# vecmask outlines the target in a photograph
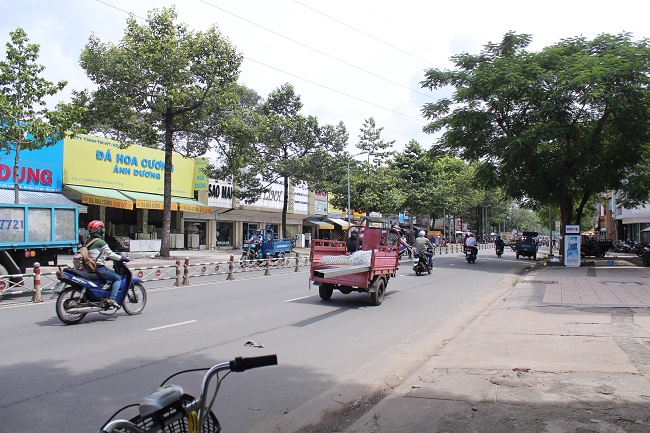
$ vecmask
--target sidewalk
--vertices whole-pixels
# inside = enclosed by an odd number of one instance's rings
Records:
[[[518,279],[517,283],[412,375],[348,429],[348,433],[429,432],[650,432],[650,268],[634,266],[634,259],[607,257],[593,260],[594,266],[575,268],[546,265],[540,260],[537,268]]]

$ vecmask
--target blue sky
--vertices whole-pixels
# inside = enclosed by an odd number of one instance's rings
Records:
[[[436,138],[421,131],[426,121],[419,116],[422,105],[442,95],[421,89],[418,83],[424,78],[424,70],[431,67],[449,68],[449,56],[462,52],[478,53],[486,42],[498,42],[507,31],[533,34],[532,50],[537,50],[566,38],[577,36],[592,38],[601,33],[632,32],[634,40],[650,36],[646,22],[650,12],[650,2],[644,0],[609,2],[550,0],[545,2],[468,0],[463,2],[359,0],[237,0],[182,0],[176,7],[181,22],[196,30],[203,30],[215,23],[245,57],[241,70],[240,82],[256,91],[263,97],[286,82],[293,84],[304,105],[303,114],[317,116],[321,124],[345,123],[350,136],[349,144],[352,153],[364,120],[372,116],[379,127],[384,127],[383,137],[386,141],[395,140],[395,148],[399,150],[413,138],[427,149]],[[41,45],[39,63],[46,66],[44,76],[51,81],[67,80],[69,84],[56,100],[66,100],[71,89],[81,90],[93,86],[79,65],[79,54],[93,32],[103,42],[117,43],[123,35],[128,11],[145,18],[149,10],[176,4],[166,0],[61,0],[54,2],[44,0],[0,1],[0,40],[3,50],[10,31],[22,26],[32,42]]]

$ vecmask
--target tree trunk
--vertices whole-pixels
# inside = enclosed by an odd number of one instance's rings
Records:
[[[171,194],[172,172],[173,140],[172,139],[171,122],[166,120],[165,147],[165,158],[164,181],[164,198],[163,219],[161,241],[160,257],[166,258],[170,257],[170,244],[171,222]]]
[[[20,191],[19,184],[19,157],[21,145],[20,146],[20,141],[17,141],[16,144],[15,156],[14,165],[12,176],[14,183],[14,204],[20,204],[19,191]]]
[[[288,207],[289,193],[289,179],[286,175],[283,179],[284,190],[283,201],[282,217],[281,221],[282,227],[282,237],[285,238],[287,237],[286,223]]]

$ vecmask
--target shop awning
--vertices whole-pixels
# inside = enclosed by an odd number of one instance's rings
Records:
[[[164,196],[160,195],[138,192],[125,191],[123,194],[132,199],[135,200],[135,204],[136,208],[142,209],[159,210],[164,210]],[[171,210],[174,211],[178,210],[178,204],[172,201],[171,206]]]
[[[20,204],[47,205],[69,206],[73,206],[77,207],[80,213],[87,213],[87,206],[76,203],[70,200],[62,194],[50,192],[30,191],[25,191],[21,190],[19,193],[19,200]],[[0,189],[0,203],[14,203],[15,198],[13,189]]]
[[[80,195],[80,201],[84,204],[96,205],[131,210],[133,209],[133,201],[131,199],[115,189],[102,188],[86,186],[70,185],[66,185],[63,190],[71,191],[71,195]]]
[[[328,217],[327,220],[335,224],[340,225],[343,229],[347,229],[349,225],[348,224],[346,220],[335,218]]]
[[[172,197],[172,203],[177,203],[179,210],[189,212],[207,214],[212,214],[213,210],[209,207],[198,201],[194,199],[187,198],[181,197]]]
[[[305,222],[310,225],[318,226],[319,229],[334,229],[334,225],[328,222],[320,220],[308,219],[306,219]]]

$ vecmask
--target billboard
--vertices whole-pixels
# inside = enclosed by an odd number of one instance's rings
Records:
[[[133,145],[121,150],[119,142],[101,138],[84,135],[79,135],[74,138],[68,138],[64,139],[63,156],[64,169],[63,174],[63,182],[67,184],[105,188],[148,193],[153,194],[164,194],[164,184],[165,152],[160,150]],[[178,154],[173,154],[172,181],[171,189],[173,196],[194,198],[195,179],[194,158],[185,158]]]

